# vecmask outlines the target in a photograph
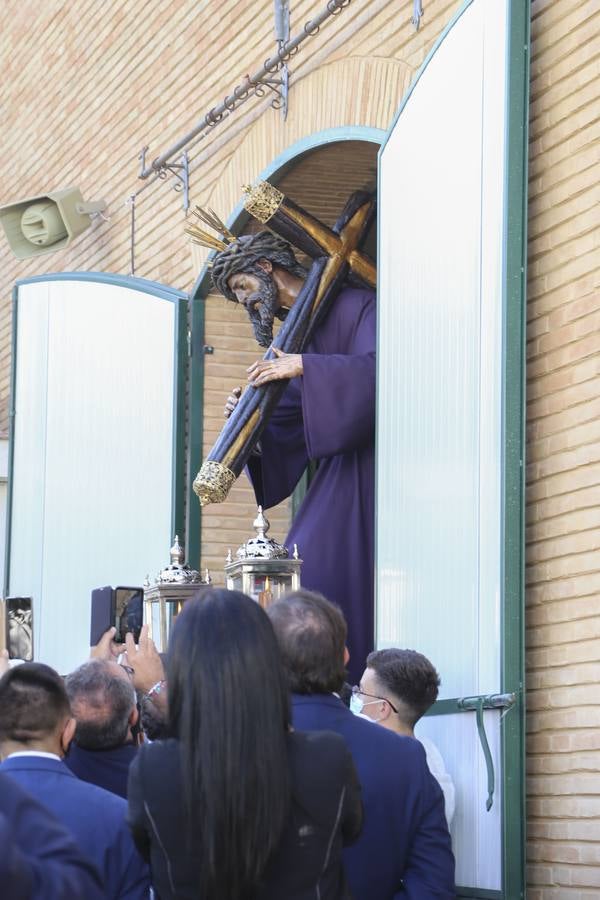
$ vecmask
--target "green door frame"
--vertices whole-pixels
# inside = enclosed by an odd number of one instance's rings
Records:
[[[502,891],[457,887],[457,897],[481,900],[517,900],[525,897],[525,676],[524,604],[525,592],[525,375],[528,137],[530,41],[530,0],[509,0],[509,28],[506,66],[508,99],[505,195],[503,291],[503,341],[504,365],[502,393],[503,439],[503,514],[502,580],[504,591],[501,648],[501,695],[490,697],[455,698],[436,702],[426,715],[475,714],[478,703],[483,708],[503,707],[506,711],[501,720],[502,788]],[[465,1],[440,35],[417,73],[390,128],[390,133],[419,79],[443,40],[473,0]],[[491,758],[480,728],[480,739],[490,775]],[[507,698],[506,704],[495,702],[498,697]]]
[[[503,560],[504,608],[502,627],[502,691],[516,694],[517,706],[502,721],[501,735],[503,760],[519,759],[520,772],[505,764],[503,783],[503,887],[506,898],[525,897],[525,796],[525,475],[526,405],[525,353],[526,329],[528,150],[530,38],[530,0],[510,0],[510,24],[507,65],[508,78],[507,95],[509,99],[505,195],[506,201],[504,232],[505,247],[504,284],[504,346],[505,360],[503,394],[504,436],[504,552]]]

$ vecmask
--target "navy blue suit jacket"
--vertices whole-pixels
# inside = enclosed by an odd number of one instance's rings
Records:
[[[106,897],[122,900],[144,900],[148,897],[150,880],[148,868],[135,847],[126,820],[127,805],[125,800],[96,786],[77,779],[61,761],[41,756],[17,756],[6,759],[0,766],[0,771],[11,777],[27,790],[67,828],[86,857],[94,863],[101,876]]]
[[[351,891],[355,900],[450,900],[455,897],[454,882],[454,860],[445,814],[442,790],[428,769],[424,749],[417,739],[403,737],[353,714],[336,695],[293,695],[293,725],[300,730],[331,730],[343,736],[351,752],[361,785],[364,813],[363,830],[355,844],[344,850],[344,862]]]
[[[101,900],[106,896],[101,889],[99,875],[91,864],[83,855],[65,828],[25,791],[8,776],[0,774],[0,892],[3,900]]]
[[[78,746],[74,741],[65,760],[67,767],[80,779],[100,787],[126,799],[129,767],[136,755],[138,748],[132,742],[107,750],[89,750]]]

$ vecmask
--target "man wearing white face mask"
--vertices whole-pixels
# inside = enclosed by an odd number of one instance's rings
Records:
[[[415,739],[400,736],[353,715],[340,698],[348,655],[346,648],[346,624],[341,610],[317,593],[299,590],[272,604],[267,611],[275,630],[292,694],[293,725],[300,731],[332,730],[344,738],[351,752],[361,785],[364,814],[363,830],[355,843],[344,850],[344,865],[353,900],[451,900],[455,897],[453,857],[441,790],[428,768],[423,747]]]
[[[412,650],[392,648],[372,652],[367,658],[367,666],[361,678],[360,684],[352,689],[350,708],[357,715],[367,718],[400,735],[415,738],[414,729],[416,724],[437,698],[440,680],[436,669],[426,657]],[[448,824],[452,821],[455,808],[455,791],[453,781],[446,770],[440,751],[430,739],[420,739],[424,747],[429,768],[444,792],[445,811]]]

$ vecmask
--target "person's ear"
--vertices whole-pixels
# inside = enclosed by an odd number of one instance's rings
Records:
[[[132,709],[128,721],[128,723],[131,728],[135,727],[139,719],[139,710],[136,704]]]
[[[350,659],[350,654],[347,646],[345,646],[344,649],[344,655],[343,659],[344,667],[347,667],[348,664]]]
[[[391,706],[387,701],[383,701],[381,705],[380,720],[381,721],[388,719],[392,715],[393,711]]]
[[[76,728],[76,721],[73,717],[69,717],[66,721],[60,736],[60,744],[64,755],[66,755],[73,740]]]
[[[271,261],[265,258],[262,258],[257,261],[257,266],[265,272],[269,274],[273,273],[273,266]]]

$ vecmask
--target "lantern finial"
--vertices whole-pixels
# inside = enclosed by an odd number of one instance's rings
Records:
[[[267,533],[270,527],[270,522],[264,515],[262,507],[259,504],[258,508],[257,515],[253,523],[253,526],[259,538],[265,539]]]
[[[171,562],[174,566],[176,564],[183,565],[185,557],[184,550],[182,546],[180,545],[178,535],[175,535],[174,541],[172,546],[170,549],[170,556]]]
[[[287,548],[277,542],[272,538],[267,536],[270,525],[268,520],[263,513],[262,507],[258,505],[257,515],[253,523],[253,526],[256,532],[256,536],[250,539],[244,544],[238,548],[236,555],[237,559],[255,558],[270,559],[277,559],[286,558],[289,556]]]
[[[174,542],[170,549],[170,564],[158,573],[154,580],[153,584],[204,584],[206,583],[198,571],[191,569],[189,565],[185,564],[185,557],[184,550],[179,541],[178,535],[175,535]]]

